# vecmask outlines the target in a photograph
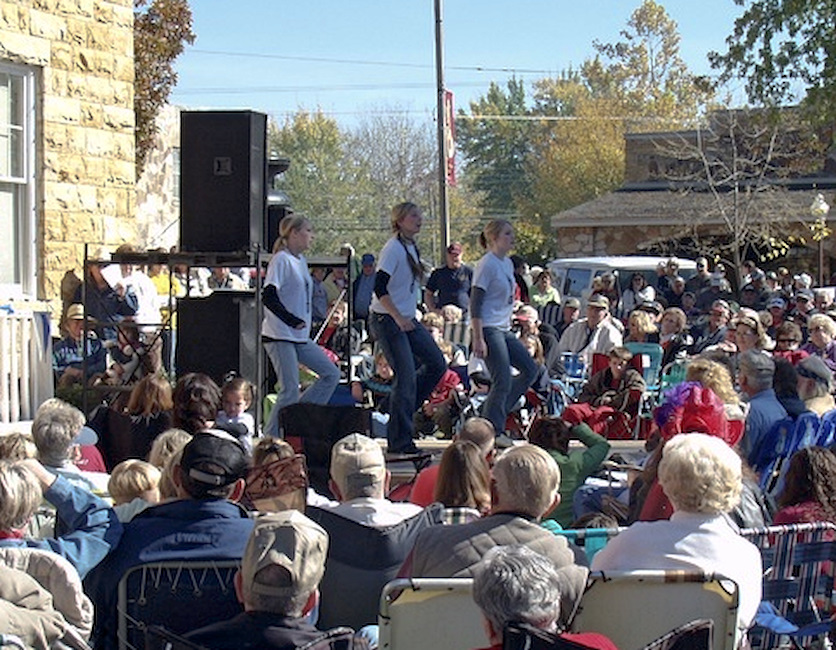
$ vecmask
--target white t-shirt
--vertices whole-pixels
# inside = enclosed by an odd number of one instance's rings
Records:
[[[479,261],[474,272],[472,286],[484,290],[485,294],[482,306],[481,320],[483,326],[509,330],[513,308],[515,283],[513,272],[513,264],[508,257],[500,258],[493,253],[489,251]]]
[[[278,340],[305,342],[308,338],[311,322],[311,307],[313,283],[304,255],[295,256],[286,250],[281,250],[272,257],[268,266],[264,284],[275,286],[282,303],[289,313],[305,321],[305,327],[300,329],[292,328],[279,318],[269,309],[265,309],[262,327],[262,335]]]
[[[410,255],[415,261],[419,262],[418,252],[413,244],[405,244],[395,236],[389,239],[381,251],[376,270],[386,272],[390,277],[387,287],[388,294],[397,310],[406,318],[414,318],[419,298],[421,280],[413,275],[407,256]],[[380,314],[388,313],[381,304],[376,294],[373,295],[369,311]]]

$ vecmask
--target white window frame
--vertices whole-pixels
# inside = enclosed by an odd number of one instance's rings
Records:
[[[17,220],[17,240],[12,245],[16,247],[18,254],[17,280],[10,283],[0,282],[0,298],[28,296],[35,299],[37,293],[36,274],[37,238],[36,215],[36,147],[35,132],[36,110],[36,73],[34,68],[26,66],[0,61],[0,72],[22,79],[21,90],[23,95],[20,100],[23,111],[21,135],[22,139],[22,162],[19,176],[7,176],[0,174],[0,183],[14,185],[19,187],[17,214],[12,217]]]

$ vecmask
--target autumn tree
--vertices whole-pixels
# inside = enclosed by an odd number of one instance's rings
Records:
[[[795,102],[796,91],[806,93],[804,103],[815,119],[825,122],[836,120],[836,3],[811,0],[751,0],[743,13],[735,22],[733,33],[726,39],[727,51],[723,53],[713,52],[708,55],[713,67],[721,71],[722,79],[727,80],[737,77],[745,79],[749,100],[756,105],[781,105]],[[744,6],[743,0],[735,0],[736,4]]]
[[[195,36],[192,30],[192,16],[188,0],[134,0],[134,63],[135,73],[134,92],[136,164],[137,178],[141,174],[148,150],[153,146],[153,139],[156,132],[155,120],[160,109],[166,102],[177,80],[173,65],[178,56],[183,52],[185,44],[194,42]]]
[[[713,90],[708,82],[692,75],[679,53],[680,36],[677,30],[677,23],[668,15],[663,6],[652,0],[645,0],[631,15],[624,30],[620,32],[621,40],[614,43],[605,43],[595,40],[593,45],[598,55],[582,64],[581,74],[594,97],[616,100],[621,104],[621,114],[627,120],[629,131],[653,131],[679,128],[698,117],[713,97]]]

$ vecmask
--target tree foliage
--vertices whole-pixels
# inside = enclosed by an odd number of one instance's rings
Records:
[[[475,190],[483,193],[485,198],[484,209],[491,214],[511,214],[515,212],[515,200],[526,193],[528,180],[525,168],[525,161],[530,150],[531,134],[524,82],[512,77],[504,89],[492,81],[486,94],[470,104],[469,113],[460,109],[457,124],[457,143]]]
[[[680,56],[678,26],[654,0],[644,0],[631,16],[617,43],[594,42],[595,56],[585,61],[579,70],[566,70],[557,77],[541,79],[533,84],[533,104],[527,101],[524,82],[512,78],[504,89],[492,83],[485,95],[469,106],[469,114],[460,110],[457,126],[458,146],[466,162],[465,172],[485,198],[483,209],[488,214],[504,213],[516,215],[519,249],[528,248],[533,260],[549,254],[554,247],[550,218],[561,211],[593,199],[621,186],[624,176],[624,134],[630,132],[668,130],[692,126],[713,100],[714,92],[709,83],[691,74]]]
[[[369,189],[362,176],[350,162],[347,152],[347,139],[334,119],[326,117],[320,110],[314,113],[300,111],[286,119],[281,126],[271,125],[268,137],[268,150],[290,159],[290,167],[281,177],[281,188],[289,195],[294,210],[310,219],[317,233],[311,251],[317,254],[336,255],[344,242],[354,243],[354,237],[369,227],[362,224]]]
[[[582,76],[594,96],[620,102],[622,113],[626,119],[638,122],[631,130],[653,131],[682,127],[683,123],[696,118],[713,96],[713,91],[707,82],[692,75],[679,53],[680,36],[675,21],[669,17],[663,6],[652,0],[646,0],[631,14],[626,28],[620,32],[621,40],[615,43],[593,42],[597,56],[584,62],[581,69]]]
[[[803,89],[806,93],[805,104],[811,109],[815,119],[836,120],[836,9],[836,3],[817,0],[753,0],[735,23],[733,33],[726,39],[727,51],[723,53],[713,52],[708,55],[713,67],[720,70],[722,79],[727,80],[735,76],[746,79],[746,88],[750,101],[758,105],[781,105],[794,100],[795,92]],[[736,4],[744,6],[743,0],[735,0]]]
[[[194,42],[195,36],[192,30],[192,16],[188,0],[134,0],[134,65],[135,71],[134,94],[136,157],[136,171],[137,177],[141,174],[148,150],[153,146],[153,139],[156,132],[155,120],[160,109],[166,102],[177,80],[173,65],[175,60],[183,51],[185,44]]]
[[[350,243],[358,253],[378,251],[391,235],[389,219],[391,206],[407,199],[421,205],[425,215],[421,238],[422,255],[428,260],[441,261],[437,187],[437,151],[434,139],[435,130],[433,124],[410,119],[405,111],[390,108],[367,115],[354,129],[341,129],[336,121],[319,112],[299,111],[280,125],[271,123],[268,138],[269,150],[292,161],[281,179],[281,188],[289,195],[294,211],[306,215],[312,222],[316,232],[312,254],[336,255],[343,243]],[[477,196],[465,180],[460,187],[450,189],[450,210],[452,227],[458,239],[475,241],[480,226]]]

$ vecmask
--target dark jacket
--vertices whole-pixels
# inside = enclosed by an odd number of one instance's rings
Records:
[[[124,535],[118,547],[88,575],[84,582],[85,591],[93,601],[96,613],[93,636],[96,648],[116,648],[116,611],[118,583],[127,570],[144,563],[174,560],[240,559],[254,523],[237,503],[222,499],[193,500],[184,499],[161,504],[145,510],[124,526]]]
[[[260,649],[281,650],[292,650],[316,642],[313,647],[320,649],[330,647],[338,640],[342,642],[339,646],[342,650],[360,650],[368,647],[367,642],[354,637],[351,628],[337,628],[324,632],[317,629],[303,618],[289,618],[266,612],[245,612],[229,620],[213,624],[186,634],[186,639],[212,650],[256,650]]]

